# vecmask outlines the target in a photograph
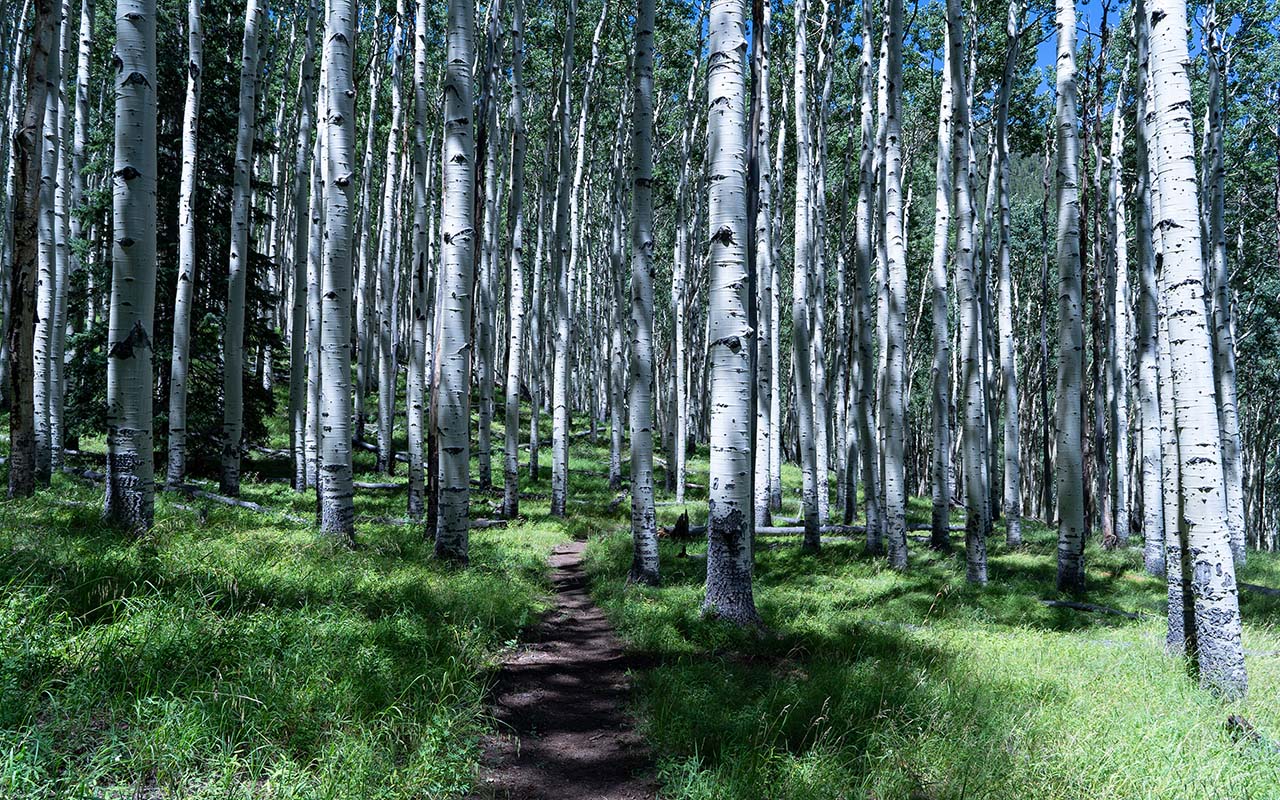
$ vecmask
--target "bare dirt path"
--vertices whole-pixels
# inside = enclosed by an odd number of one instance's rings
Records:
[[[492,695],[492,711],[501,729],[484,740],[484,766],[475,797],[517,800],[649,800],[655,796],[651,757],[627,712],[631,687],[627,671],[635,665],[600,608],[591,601],[582,564],[585,542],[574,542],[558,546],[549,557],[557,605],[540,624],[531,643],[514,652],[504,663]]]

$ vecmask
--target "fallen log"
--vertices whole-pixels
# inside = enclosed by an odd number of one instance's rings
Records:
[[[392,482],[375,482],[353,481],[353,488],[369,490],[397,490],[407,488],[407,484]]]
[[[214,493],[189,484],[180,484],[165,487],[166,491],[179,491],[193,497],[264,514],[277,514],[288,520],[301,524],[313,524],[313,520],[290,514],[281,510],[270,508],[257,503]]]
[[[1250,583],[1238,582],[1238,587],[1249,591],[1273,597],[1280,597],[1280,589],[1278,589]]]
[[[1130,612],[1093,604],[1071,601],[1065,601],[1042,599],[1041,604],[1050,607],[1066,608],[1079,611],[1099,613],[1119,616],[1130,619],[1140,619],[1149,614]]]
[[[369,452],[378,453],[378,445],[364,441],[359,439],[353,439],[352,445]],[[408,463],[408,454],[401,452],[395,452],[395,460],[402,463]]]
[[[1280,744],[1260,731],[1246,718],[1237,714],[1230,714],[1227,719],[1227,729],[1233,741],[1260,747],[1273,753],[1280,753]]]

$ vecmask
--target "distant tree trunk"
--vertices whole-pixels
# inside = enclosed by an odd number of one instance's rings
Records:
[[[869,552],[876,554],[883,552],[884,520],[881,511],[879,438],[877,430],[875,353],[872,344],[872,303],[873,289],[871,270],[874,258],[873,225],[874,156],[873,151],[874,124],[872,83],[873,69],[870,46],[863,46],[861,55],[860,102],[861,110],[858,195],[855,212],[855,291],[857,299],[854,305],[858,355],[856,367],[854,416],[862,451],[860,455],[866,527],[866,545]],[[871,42],[872,14],[870,3],[863,2],[862,33],[864,42]]]
[[[510,260],[508,270],[508,339],[505,408],[504,494],[503,513],[508,518],[515,518],[519,511],[519,481],[520,395],[524,330],[524,175],[527,141],[524,118],[524,91],[523,76],[525,9],[524,0],[512,0],[511,54],[512,96],[509,113],[512,129],[509,206],[507,216],[510,246]]]
[[[768,372],[769,390],[768,397],[771,434],[769,440],[767,454],[769,469],[768,504],[770,511],[780,510],[782,501],[781,477],[783,428],[781,375],[782,371],[781,325],[782,311],[781,270],[782,223],[783,203],[784,150],[786,125],[785,83],[778,118],[778,132],[772,172],[779,177],[772,185],[770,230],[779,233],[771,236],[770,279],[768,287],[760,287],[761,291],[767,291],[772,312],[770,317],[768,334],[772,355]]]
[[[254,140],[256,133],[256,98],[258,63],[259,27],[264,12],[258,0],[247,0],[240,79],[239,117],[232,192],[232,215],[228,294],[224,331],[224,414],[221,492],[233,496],[239,494],[243,426],[244,344],[244,325],[247,279],[250,269],[251,245],[249,238],[251,223],[251,180]]]
[[[427,87],[428,34],[427,9],[420,5],[415,13],[413,86],[414,90],[413,217],[411,283],[410,347],[406,389],[408,464],[407,512],[414,521],[420,521],[426,512],[424,459],[425,455],[427,370],[428,310],[431,303],[429,275],[433,250],[429,247],[428,212],[430,154],[434,147],[428,147],[426,134],[428,98]]]
[[[1204,188],[1208,198],[1209,274],[1212,312],[1211,325],[1219,420],[1222,443],[1222,459],[1232,554],[1237,564],[1243,564],[1246,558],[1241,439],[1235,375],[1235,340],[1225,226],[1225,189],[1223,96],[1225,55],[1222,43],[1223,33],[1217,22],[1216,2],[1212,2],[1209,9],[1206,57],[1208,84],[1207,110],[1208,162],[1208,185]]]
[[[1057,84],[1058,214],[1057,259],[1059,278],[1059,364],[1057,393],[1057,483],[1059,527],[1057,585],[1061,591],[1081,591],[1084,586],[1084,541],[1085,535],[1082,434],[1083,418],[1081,395],[1084,342],[1082,317],[1083,305],[1080,275],[1080,258],[1078,166],[1079,141],[1077,128],[1075,48],[1076,17],[1074,0],[1056,0],[1057,52]]]
[[[318,131],[313,156],[310,187],[310,216],[307,263],[307,376],[306,442],[305,440],[307,485],[319,489],[319,471],[321,439],[320,405],[321,401],[321,357],[322,321],[321,282],[325,217],[325,136]],[[326,119],[327,97],[327,66],[321,65],[318,121]]]
[[[432,412],[436,419],[440,463],[439,510],[435,544],[436,557],[466,564],[468,555],[470,476],[469,471],[469,395],[471,358],[470,325],[476,230],[474,224],[475,154],[472,123],[473,101],[471,69],[474,53],[474,0],[450,0],[448,10],[446,76],[444,88],[445,148],[443,161],[444,217],[442,228],[444,244],[439,307],[441,339],[438,345],[438,384]]]
[[[1149,95],[1147,26],[1139,23],[1135,26],[1138,66],[1136,96],[1136,184],[1135,199],[1137,236],[1135,241],[1140,273],[1137,338],[1139,411],[1141,430],[1140,438],[1144,549],[1144,563],[1148,573],[1157,576],[1165,574],[1165,491],[1173,489],[1164,485],[1161,434],[1162,415],[1159,370],[1160,349],[1157,328],[1159,309],[1153,237],[1151,182],[1149,163],[1150,133],[1146,113]]]
[[[155,0],[118,0],[115,56],[117,61],[114,170],[114,242],[111,299],[107,349],[107,444],[105,518],[133,530],[149,530],[153,519],[154,493],[152,381],[153,318],[156,271],[156,117]]]
[[[58,16],[53,0],[36,0],[25,66],[25,98],[19,126],[14,134],[15,181],[11,190],[15,198],[12,231],[14,243],[6,334],[9,382],[12,390],[9,408],[10,450],[8,494],[12,498],[28,497],[34,493],[36,474],[34,335],[36,311],[36,282],[38,266],[38,231],[40,183],[43,165],[42,139],[45,122],[49,63]]]
[[[951,70],[953,51],[950,40],[952,26],[948,24],[945,30],[946,44],[944,55],[938,128],[938,151],[936,165],[935,219],[931,272],[931,313],[934,341],[932,376],[931,412],[933,425],[931,482],[932,486],[931,547],[942,551],[950,548],[951,473],[950,374],[951,355],[950,346],[948,282],[947,276],[952,208],[954,164],[953,147],[953,96]]]
[[[397,383],[396,344],[396,267],[398,263],[398,238],[396,234],[399,206],[400,148],[403,120],[402,85],[405,5],[404,0],[398,0],[392,41],[391,114],[387,131],[377,277],[378,303],[376,314],[378,337],[378,434],[377,470],[389,475],[394,473],[395,459],[393,432]],[[369,124],[377,122],[375,115]]]
[[[174,310],[173,350],[170,381],[168,458],[167,485],[176,486],[185,481],[186,466],[185,462],[187,382],[191,316],[196,262],[196,213],[195,202],[201,79],[203,60],[203,36],[201,22],[201,0],[188,0],[188,44],[189,52],[186,100],[183,125],[183,157],[180,184],[179,209],[179,270]],[[300,131],[300,136],[309,137],[309,130]]]
[[[568,485],[568,452],[569,418],[567,382],[570,339],[570,284],[569,267],[571,246],[569,225],[571,184],[570,158],[572,153],[571,122],[571,80],[574,67],[574,34],[577,0],[568,0],[558,105],[560,132],[555,230],[556,300],[556,318],[552,404],[552,483],[550,514],[563,517],[566,513]]]
[[[358,219],[357,279],[355,305],[356,368],[355,377],[355,437],[364,441],[367,416],[365,405],[373,377],[373,351],[375,347],[376,285],[374,260],[377,254],[370,258],[371,243],[377,240],[376,210],[373,205],[376,139],[381,77],[385,58],[374,58],[370,71],[368,102],[365,126],[365,137],[360,174],[363,178],[360,188]],[[374,52],[381,51],[381,27],[374,25]],[[381,20],[381,0],[375,0],[374,19]]]
[[[312,134],[315,123],[315,86],[316,10],[313,0],[306,0],[306,38],[299,77],[299,108],[298,139],[295,155],[293,198],[294,215],[292,308],[290,330],[290,392],[289,396],[290,440],[293,470],[292,485],[295,491],[304,491],[308,485],[306,444],[307,328],[307,314],[309,222]]]
[[[546,233],[545,216],[550,175],[550,134],[543,152],[543,170],[537,189],[538,204],[537,233],[532,277],[529,343],[529,367],[528,374],[531,412],[529,442],[528,470],[531,481],[537,482],[540,477],[540,424],[545,388],[542,380],[544,347],[543,325],[546,293],[543,278]]]
[[[1110,157],[1109,214],[1110,251],[1108,255],[1107,284],[1110,319],[1108,327],[1108,362],[1107,389],[1111,435],[1111,456],[1112,468],[1110,492],[1112,499],[1113,529],[1118,546],[1128,546],[1130,523],[1128,480],[1130,468],[1128,441],[1128,384],[1129,325],[1128,246],[1126,220],[1126,201],[1122,179],[1124,131],[1124,85],[1127,74],[1127,65],[1119,83],[1113,117]]]
[[[53,212],[55,220],[54,239],[56,268],[50,324],[48,385],[49,454],[51,471],[61,471],[63,459],[63,411],[67,308],[71,266],[70,247],[71,160],[74,108],[69,100],[74,92],[76,73],[71,69],[73,40],[77,26],[71,12],[71,0],[64,0],[60,58],[61,78],[58,84],[57,145],[57,179]]]
[[[771,461],[772,439],[779,435],[775,428],[779,423],[771,414],[771,397],[774,391],[773,381],[776,371],[774,351],[778,343],[773,336],[775,311],[772,287],[774,281],[771,172],[770,167],[771,121],[768,91],[770,74],[769,49],[772,4],[770,0],[756,0],[753,12],[753,56],[755,67],[753,71],[758,97],[758,121],[755,157],[758,167],[758,181],[755,220],[755,257],[757,297],[757,338],[755,408],[756,420],[753,487],[754,521],[757,526],[769,525],[770,521]]]
[[[739,624],[758,624],[752,589],[752,529],[750,463],[751,438],[749,429],[751,369],[749,346],[746,248],[747,244],[744,57],[746,50],[743,0],[712,0],[707,82],[710,258],[711,281],[708,344],[711,367],[711,422],[707,572],[703,612]]]
[[[476,164],[481,171],[476,188],[484,192],[476,197],[476,227],[481,240],[476,255],[479,269],[476,275],[473,324],[476,353],[475,365],[479,392],[477,444],[478,486],[485,491],[492,487],[492,453],[491,432],[494,409],[493,391],[496,355],[495,315],[499,177],[500,126],[498,114],[502,1],[498,0],[488,6],[483,85],[478,108],[478,124],[476,138]]]
[[[320,376],[321,380],[319,494],[321,532],[345,543],[354,539],[351,366],[352,237],[354,178],[354,136],[355,94],[353,64],[355,49],[355,5],[349,0],[329,0],[325,43],[326,80],[325,219],[321,288]]]
[[[796,394],[796,414],[799,431],[799,451],[803,482],[802,505],[804,528],[803,549],[816,552],[820,545],[820,527],[815,432],[810,332],[812,325],[810,318],[812,259],[813,251],[810,228],[812,218],[810,203],[812,198],[807,85],[807,0],[796,0],[795,5],[795,50],[794,87],[796,148],[794,276],[792,286],[792,365]]]
[[[629,404],[629,427],[631,450],[631,521],[633,552],[630,581],[656,586],[659,580],[659,561],[653,486],[653,291],[654,256],[652,191],[653,79],[655,11],[655,0],[638,0],[636,22],[633,124],[632,129],[632,237],[630,301],[632,324],[631,378]]]
[[[1003,507],[1006,523],[1006,543],[1013,548],[1022,544],[1022,483],[1020,429],[1020,394],[1017,365],[1017,341],[1013,303],[1014,290],[1011,265],[1012,227],[1008,127],[1009,106],[1016,69],[1021,50],[1024,9],[1022,0],[1014,0],[1010,3],[1006,25],[1007,48],[1003,78],[999,94],[999,106],[996,133],[1000,227],[998,316],[1001,371],[1004,398]]]
[[[1202,685],[1230,698],[1243,697],[1247,687],[1229,519],[1228,494],[1225,488],[1214,376],[1213,338],[1206,309],[1198,193],[1193,153],[1186,5],[1182,0],[1149,0],[1141,20],[1149,26],[1152,99],[1151,116],[1155,129],[1155,179],[1160,193],[1156,227],[1162,232],[1161,285],[1166,299],[1181,493],[1179,525],[1183,549],[1183,566],[1194,598],[1195,650],[1193,655]]]

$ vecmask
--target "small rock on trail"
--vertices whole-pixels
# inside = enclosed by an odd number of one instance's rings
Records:
[[[539,625],[533,642],[517,650],[504,663],[492,694],[492,711],[501,727],[484,740],[484,766],[473,798],[499,800],[652,800],[657,790],[652,777],[652,758],[627,711],[631,688],[628,671],[634,664],[600,608],[591,601],[582,564],[585,542],[574,542],[558,546],[549,557],[557,605]]]

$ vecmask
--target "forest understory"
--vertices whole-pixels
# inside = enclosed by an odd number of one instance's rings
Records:
[[[573,498],[566,518],[548,516],[547,473],[529,483],[520,520],[472,533],[470,568],[459,570],[434,559],[420,526],[387,523],[403,514],[403,491],[369,490],[356,495],[360,543],[349,551],[316,537],[310,519],[316,496],[289,489],[287,460],[256,453],[246,459],[243,498],[271,509],[264,514],[170,492],[158,494],[155,528],[138,538],[100,523],[101,486],[73,473],[99,471],[103,442],[84,440],[67,473],[29,500],[0,503],[0,693],[0,796],[19,798],[451,798],[468,796],[479,773],[481,736],[501,729],[486,710],[486,695],[501,661],[550,607],[546,555],[566,540],[586,539],[591,590],[638,661],[634,712],[655,759],[660,798],[1091,798],[1274,798],[1280,782],[1280,597],[1246,589],[1240,593],[1250,690],[1247,700],[1225,704],[1187,679],[1187,664],[1163,655],[1165,582],[1144,573],[1140,548],[1108,550],[1089,542],[1087,588],[1080,596],[1053,592],[1055,531],[1026,519],[1023,547],[1009,549],[993,535],[987,587],[968,584],[961,541],[950,553],[933,552],[913,534],[911,572],[895,571],[848,537],[828,536],[819,555],[801,554],[798,535],[758,537],[755,598],[765,627],[754,632],[700,615],[705,545],[661,540],[662,588],[627,585],[631,553],[626,504],[607,485],[608,438],[574,437],[570,464]],[[658,490],[659,523],[672,527],[681,513],[705,520],[706,452],[692,454],[686,506]],[[1242,582],[1280,589],[1280,556],[1257,552],[1239,572]],[[782,519],[799,515],[799,472],[787,467]],[[375,473],[372,453],[359,452],[355,462],[360,481],[402,483]],[[1138,618],[1045,605],[1047,601],[1084,602]],[[928,522],[928,500],[911,498],[910,521]],[[1254,737],[1228,728],[1229,714],[1249,720]],[[501,498],[478,492],[477,509]],[[271,447],[285,437],[276,423]]]

